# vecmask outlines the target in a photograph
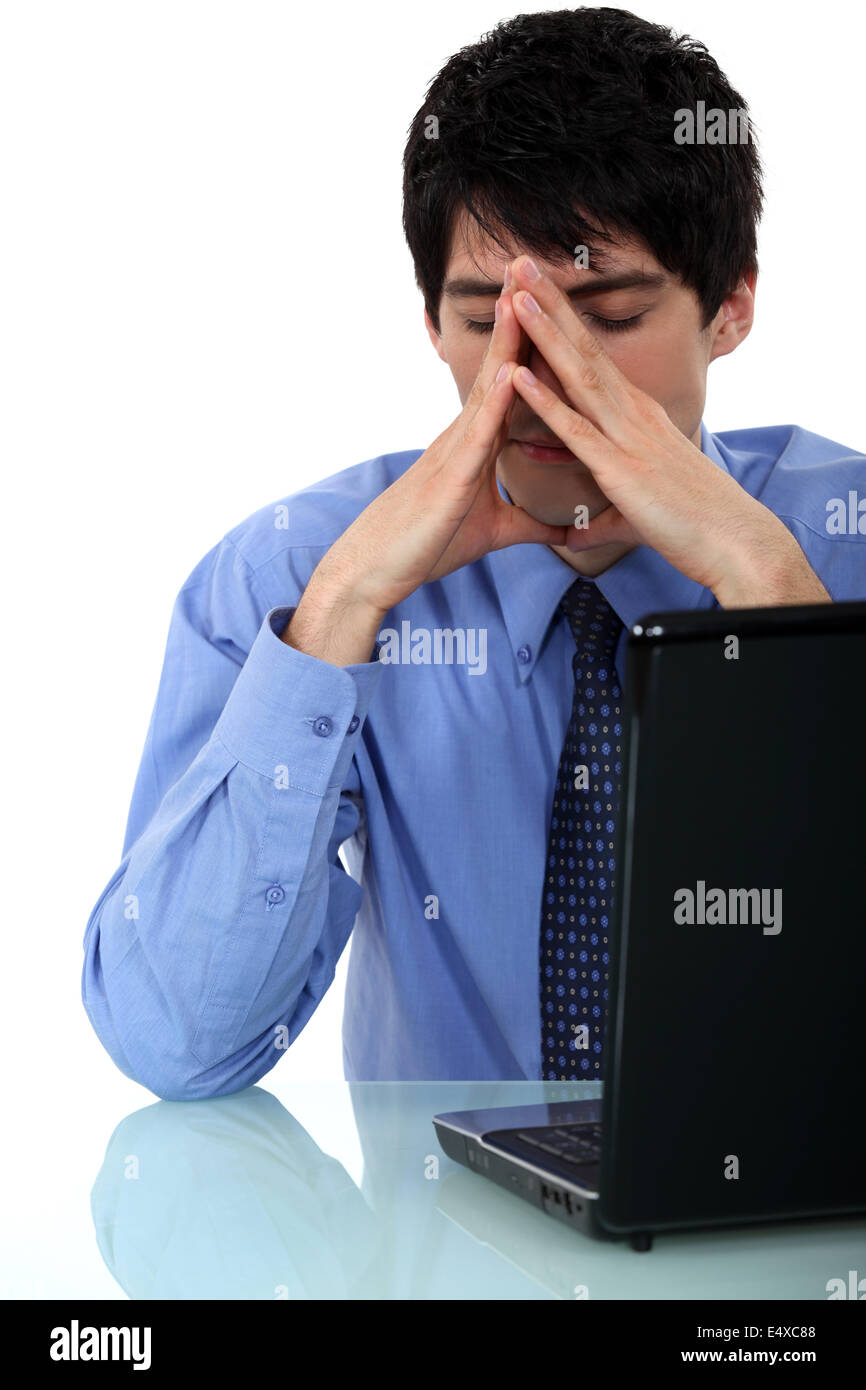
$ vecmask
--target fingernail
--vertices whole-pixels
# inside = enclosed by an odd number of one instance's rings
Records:
[[[525,276],[531,280],[541,278],[541,273],[535,263],[532,259],[528,259],[525,264]]]
[[[525,308],[530,312],[534,314],[541,312],[540,306],[530,292],[524,292],[523,300],[522,301]]]
[[[503,363],[500,367],[495,379],[496,383],[503,381],[508,375],[508,363]]]
[[[512,278],[511,264],[509,262],[505,269],[503,281],[503,288],[504,290],[509,288],[511,284]]]
[[[495,320],[498,321],[501,319],[501,302],[498,298],[495,305],[494,314]]]
[[[535,386],[538,384],[537,379],[528,367],[523,366],[521,369],[521,378],[528,386]]]

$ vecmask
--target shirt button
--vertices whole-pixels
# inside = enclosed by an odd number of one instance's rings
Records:
[[[348,733],[353,734],[359,725],[360,721],[357,715],[353,715],[348,728]]]
[[[333,729],[333,724],[331,720],[328,716],[319,716],[313,723],[313,730],[319,737],[326,737],[330,735]]]
[[[273,885],[267,890],[266,899],[269,904],[274,905],[282,902],[286,898],[285,890],[279,885]]]
[[[518,649],[517,654],[518,661],[522,664],[526,664],[530,662],[532,653],[530,645],[523,645]]]

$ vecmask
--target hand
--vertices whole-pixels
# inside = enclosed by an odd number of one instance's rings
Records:
[[[308,586],[312,593],[343,596],[362,609],[384,614],[420,586],[476,560],[492,550],[518,543],[533,542],[565,546],[568,527],[545,524],[499,496],[495,463],[507,437],[511,408],[515,398],[510,378],[526,344],[507,296],[500,297],[501,314],[494,327],[479,373],[460,414],[408,470],[366,507],[323,557]]]
[[[512,263],[512,279],[508,295],[516,318],[558,378],[570,404],[566,404],[525,367],[514,367],[513,386],[537,415],[590,472],[611,504],[582,529],[569,526],[567,546],[572,552],[614,542],[645,544],[658,551],[686,576],[712,590],[723,607],[831,601],[786,526],[683,435],[657,401],[628,381],[573,309],[565,294],[524,255]]]

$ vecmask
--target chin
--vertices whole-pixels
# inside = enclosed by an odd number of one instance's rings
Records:
[[[542,472],[538,468],[532,471],[519,467],[500,470],[498,477],[512,501],[523,508],[534,519],[548,525],[567,526],[573,525],[576,505],[586,505],[590,519],[609,506],[609,501],[593,483],[584,465],[576,461],[571,465],[553,465]]]

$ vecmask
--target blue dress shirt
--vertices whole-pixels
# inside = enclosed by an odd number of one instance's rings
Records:
[[[260,1080],[302,1030],[333,980],[337,960],[352,935],[343,1028],[344,1071],[348,1080],[540,1079],[539,921],[555,777],[571,708],[573,639],[556,606],[577,575],[549,546],[531,542],[500,549],[418,590],[387,614],[369,661],[340,668],[291,648],[279,639],[318,561],[357,515],[421,455],[415,449],[362,462],[250,515],[201,558],[175,600],[158,690],[131,801],[121,861],[92,910],[84,936],[83,1002],[99,1038],[121,1070],[165,1099],[226,1095]],[[784,521],[834,600],[866,598],[866,459],[861,454],[790,424],[712,435],[701,425],[702,451]],[[599,587],[625,624],[615,655],[621,682],[627,629],[652,610],[717,608],[716,598],[646,546],[636,548],[599,576]]]

